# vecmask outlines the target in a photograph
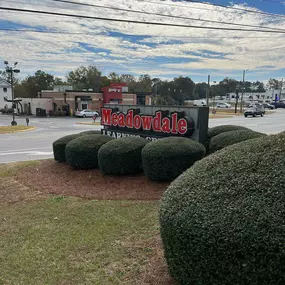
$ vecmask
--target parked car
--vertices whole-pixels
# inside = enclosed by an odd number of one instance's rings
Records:
[[[227,103],[217,103],[216,108],[231,108],[231,105]]]
[[[76,117],[81,117],[83,118],[97,116],[98,118],[99,114],[98,112],[89,110],[90,109],[84,109],[86,110],[77,111],[75,114]]]
[[[260,106],[256,105],[251,107],[246,110],[245,109],[244,116],[246,117],[251,116],[256,117],[257,115],[261,115],[259,116],[263,117],[265,113],[264,107],[262,105]]]
[[[274,109],[281,108],[285,108],[285,103],[283,102],[271,102],[270,105],[272,105],[276,108]]]
[[[275,106],[272,105],[268,103],[264,103],[263,106],[263,107],[271,110],[275,109]]]

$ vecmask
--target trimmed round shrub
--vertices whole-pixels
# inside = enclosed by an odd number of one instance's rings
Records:
[[[81,136],[75,139],[68,143],[65,150],[66,162],[71,166],[76,169],[93,169],[98,167],[98,152],[101,146],[110,141],[114,139],[110,137],[103,135],[84,135],[86,136]]]
[[[206,150],[204,146],[198,142],[187,138],[177,137],[168,137],[148,144],[144,147],[142,151],[142,155],[143,169],[146,176],[150,179],[156,181],[170,181],[174,179],[195,163],[196,161],[201,159],[205,156]]]
[[[230,146],[199,161],[173,182],[164,194],[160,209],[160,224],[162,240],[170,274],[181,284],[198,285],[206,284],[217,285],[277,285],[285,284],[285,171],[285,134],[279,134],[255,139]]]
[[[141,152],[143,148],[148,142],[147,140],[139,137],[125,137],[118,139],[114,140],[107,143],[100,148],[98,155],[98,161],[100,169],[104,174],[111,175],[118,175],[133,174],[138,173],[142,171],[142,163]]]
[[[53,142],[53,147],[54,159],[59,162],[64,162],[66,161],[65,152],[66,145],[71,141],[79,137],[81,135],[79,134],[71,134],[73,135],[68,135],[61,138]]]
[[[215,136],[225,132],[239,130],[251,130],[247,128],[242,126],[232,125],[220,125],[222,126],[218,126],[210,128],[209,127],[208,134],[209,139],[210,139]]]
[[[212,153],[224,148],[230,145],[240,142],[256,138],[263,136],[265,136],[265,134],[248,130],[238,130],[234,131],[230,131],[222,133],[213,137],[210,142],[209,148],[209,152]]]
[[[88,135],[101,134],[101,130],[88,130],[90,131],[85,131],[80,133],[80,135]]]

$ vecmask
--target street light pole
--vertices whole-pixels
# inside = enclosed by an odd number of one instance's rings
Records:
[[[10,67],[8,61],[5,61],[4,63],[6,66],[6,72],[9,73],[10,73],[11,92],[12,94],[12,107],[13,119],[11,123],[12,126],[16,126],[17,124],[17,123],[15,120],[14,103],[15,105],[14,96],[14,82],[13,73],[20,73],[20,70],[16,69],[15,69],[18,63],[19,62],[15,62],[14,65],[14,67]]]

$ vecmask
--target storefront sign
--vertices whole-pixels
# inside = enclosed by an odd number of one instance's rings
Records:
[[[151,136],[151,137],[180,136],[191,136],[194,131],[194,125],[193,121],[191,117],[185,117],[184,112],[171,112],[171,113],[167,110],[160,110],[156,111],[154,115],[141,114],[139,109],[129,109],[126,113],[120,112],[115,108],[107,108],[105,107],[101,109],[101,123],[104,127],[104,131],[112,131],[118,133],[122,133],[126,132],[131,134],[136,133],[136,135],[146,137]]]
[[[122,89],[116,88],[110,88],[109,87],[108,92],[122,92]]]

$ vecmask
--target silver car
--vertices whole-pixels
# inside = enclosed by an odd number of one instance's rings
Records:
[[[95,111],[92,111],[88,109],[83,109],[85,110],[77,111],[75,114],[76,117],[80,117],[84,118],[89,117],[95,117],[93,116],[99,117],[99,113]]]
[[[231,108],[231,105],[227,103],[217,103],[216,108]]]

